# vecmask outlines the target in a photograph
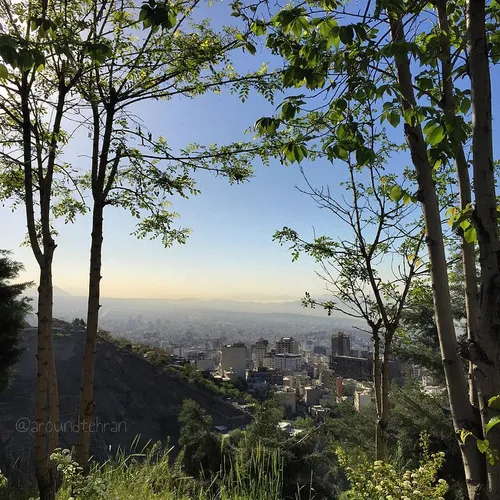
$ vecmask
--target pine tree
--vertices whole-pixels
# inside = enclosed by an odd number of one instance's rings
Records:
[[[28,298],[19,296],[32,284],[28,283],[12,284],[11,282],[16,279],[23,268],[22,264],[11,259],[9,251],[4,250],[0,250],[0,392],[4,390],[8,385],[10,369],[17,361],[22,351],[20,344],[21,342],[21,331],[26,323],[25,319],[26,315],[31,309]]]

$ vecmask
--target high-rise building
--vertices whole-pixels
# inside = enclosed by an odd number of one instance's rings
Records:
[[[280,354],[285,353],[294,354],[298,354],[299,350],[298,342],[291,337],[283,337],[277,341],[276,346],[276,353]]]
[[[268,352],[268,348],[269,342],[261,337],[255,344],[253,347],[253,354],[254,364],[256,368],[262,367],[263,366],[264,355]]]
[[[332,355],[346,356],[350,356],[351,347],[350,336],[343,332],[339,332],[332,335],[331,343],[332,345]]]

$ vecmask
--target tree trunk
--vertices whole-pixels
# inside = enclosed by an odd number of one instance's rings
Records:
[[[54,384],[52,380],[55,373],[52,343],[52,287],[51,263],[49,259],[41,269],[38,293],[38,335],[37,358],[38,363],[35,408],[35,421],[36,425],[35,436],[35,450],[36,472],[40,495],[40,500],[55,500],[55,470],[49,459],[51,451],[50,446],[57,443],[53,435],[57,436],[57,430],[51,421],[53,410],[51,403],[55,403],[49,395],[49,387]]]
[[[466,9],[468,40],[469,70],[471,81],[473,140],[472,142],[474,187],[475,191],[475,208],[473,216],[479,242],[481,278],[479,315],[479,326],[475,340],[474,350],[474,378],[477,388],[483,426],[493,417],[500,413],[488,407],[488,400],[500,392],[500,344],[498,340],[500,335],[500,248],[497,217],[498,217],[493,158],[491,87],[487,40],[485,26],[485,0],[468,0]],[[488,499],[500,499],[500,461],[493,465],[487,464],[488,482]],[[487,436],[492,448],[500,451],[500,429],[496,426]]]
[[[51,236],[49,219],[50,213],[51,178],[47,180],[39,176],[40,216],[42,227],[42,237],[43,253],[38,237],[36,224],[32,160],[32,147],[31,138],[32,126],[29,99],[30,85],[27,71],[23,74],[20,92],[22,120],[24,178],[24,187],[26,219],[30,244],[40,270],[37,312],[38,321],[37,332],[37,378],[35,400],[35,430],[34,435],[35,467],[40,496],[40,500],[54,500],[56,492],[55,468],[48,458],[57,445],[58,441],[59,410],[57,384],[52,336],[53,300],[52,269],[53,254],[56,246]]]
[[[420,124],[405,123],[404,127],[406,139],[416,171],[419,189],[419,196],[423,209],[429,254],[436,318],[440,347],[453,422],[455,430],[468,429],[475,433],[480,431],[475,424],[474,412],[468,398],[467,385],[458,351],[452,312],[442,229],[438,200],[431,168],[427,155],[427,149]],[[471,500],[481,498],[484,481],[484,457],[479,453],[474,438],[468,437],[465,443],[459,443],[463,461],[469,497]],[[402,105],[404,110],[415,108],[416,104],[408,54],[401,54],[394,59],[402,95]],[[389,12],[391,37],[394,43],[404,43],[405,39],[402,21],[397,14]]]
[[[388,440],[387,431],[389,420],[389,355],[387,351],[387,347],[384,347],[383,359],[381,369],[381,391],[381,407],[377,417],[376,438],[376,460],[386,461],[388,449]]]
[[[473,346],[479,326],[478,316],[479,308],[475,251],[474,243],[469,243],[462,232],[461,238],[462,242],[462,261],[465,279],[465,301],[467,328],[467,335],[469,346]],[[453,82],[453,74],[450,40],[450,29],[447,11],[447,0],[437,0],[437,5],[439,25],[442,33],[441,50],[441,62],[443,86],[442,101],[443,110],[448,122],[453,123],[456,117],[455,108],[455,96]],[[460,209],[464,210],[472,203],[470,180],[467,161],[462,144],[453,139],[450,144],[454,154],[457,171],[459,189]],[[469,400],[476,410],[478,405],[477,391],[475,385],[473,373],[473,361],[468,361]]]
[[[95,404],[93,400],[95,363],[98,323],[100,304],[100,289],[102,258],[103,228],[103,205],[100,199],[94,201],[90,259],[89,292],[85,344],[83,364],[79,422],[79,434],[76,452],[76,461],[88,472],[88,465],[90,445],[90,428]]]
[[[381,443],[379,437],[379,422],[382,412],[382,385],[380,359],[380,344],[379,329],[372,326],[372,337],[374,342],[373,365],[372,364],[375,397],[377,416],[377,421],[375,427],[375,455],[377,460],[383,460],[380,456],[381,454],[379,448]]]
[[[92,103],[93,121],[92,181],[93,207],[93,218],[91,240],[88,307],[82,378],[79,418],[79,434],[76,452],[76,461],[88,472],[89,465],[90,435],[90,428],[95,404],[93,399],[94,391],[95,361],[100,302],[100,287],[102,264],[103,225],[103,212],[107,196],[113,184],[117,171],[120,159],[119,149],[108,173],[108,161],[111,144],[116,101],[116,95],[110,90],[110,101],[107,107],[106,118],[103,133],[102,147],[99,149],[100,131],[101,127],[99,111],[96,104]]]

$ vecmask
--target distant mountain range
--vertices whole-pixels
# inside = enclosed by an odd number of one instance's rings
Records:
[[[118,308],[137,312],[159,310],[167,312],[174,311],[209,311],[266,314],[293,314],[309,316],[326,316],[326,312],[321,308],[312,309],[302,307],[301,300],[288,295],[266,300],[265,296],[259,300],[239,300],[239,295],[234,300],[226,299],[201,299],[189,297],[177,299],[153,299],[131,298],[118,298],[102,297],[101,302],[103,307],[102,312],[110,308]],[[87,298],[82,296],[75,296],[58,287],[54,287],[54,300],[55,314],[60,316],[61,308],[65,310],[85,310]],[[36,298],[37,292],[33,287],[27,293],[28,297]],[[334,312],[331,317],[340,318],[347,318],[346,316]],[[318,297],[318,300],[331,300],[331,297]]]

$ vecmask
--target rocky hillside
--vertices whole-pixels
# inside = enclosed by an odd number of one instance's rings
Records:
[[[182,378],[166,372],[143,357],[109,340],[100,339],[97,350],[95,389],[95,420],[92,434],[91,449],[93,456],[102,461],[119,448],[129,449],[135,438],[140,435],[140,443],[169,439],[171,445],[176,445],[179,434],[178,416],[183,401],[189,398],[195,400],[212,416],[214,425],[235,427],[248,422],[248,416],[211,394],[192,386]],[[36,376],[36,328],[27,328],[24,335],[25,350],[17,366],[9,389],[0,395],[0,469],[17,473],[25,478],[32,476],[32,461],[34,437],[34,403]],[[60,446],[70,448],[75,444],[84,339],[84,330],[65,322],[56,321],[54,327],[54,340],[59,387],[61,423]]]

